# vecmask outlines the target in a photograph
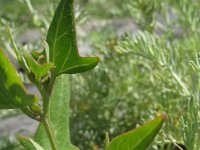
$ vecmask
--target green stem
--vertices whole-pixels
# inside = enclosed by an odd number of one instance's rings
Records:
[[[46,117],[43,121],[43,123],[44,125],[48,136],[53,150],[58,150],[58,147],[57,149],[55,138],[51,129],[49,122],[47,118]]]
[[[52,131],[48,120],[47,115],[46,116],[49,106],[49,97],[50,93],[48,93],[48,92],[40,83],[35,80],[34,80],[33,84],[34,83],[37,87],[42,97],[43,101],[43,116],[42,121],[39,122],[43,123],[44,126],[48,136],[52,149],[53,150],[58,150],[57,145],[56,147],[56,142],[54,141],[56,141]]]
[[[43,114],[44,118],[45,118],[46,115],[48,110],[49,100],[49,96],[50,94],[46,92],[45,88],[37,81],[32,81],[32,83],[34,83],[38,89],[42,97],[43,103],[43,112],[44,116]]]
[[[183,89],[187,97],[188,95],[189,97],[190,93],[185,84],[175,72],[174,72],[171,68],[170,71],[172,75]]]

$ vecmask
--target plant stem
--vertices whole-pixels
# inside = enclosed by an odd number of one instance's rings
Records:
[[[49,140],[51,144],[53,150],[58,150],[58,147],[57,149],[55,138],[52,132],[49,122],[47,118],[46,117],[43,121],[43,123],[45,127],[47,134],[49,138]]]
[[[188,95],[189,97],[190,93],[189,91],[184,83],[183,81],[182,83],[182,81],[178,75],[173,71],[170,69],[170,71],[172,75],[183,89],[187,97]]]

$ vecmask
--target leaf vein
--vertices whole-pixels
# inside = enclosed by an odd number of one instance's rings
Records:
[[[66,35],[69,33],[66,33],[68,32],[64,33],[57,38],[56,37],[56,41],[58,41]]]
[[[53,43],[53,50],[52,54],[53,58],[53,62],[55,62],[55,57],[54,56],[56,45],[56,38],[58,35],[59,26],[60,26],[62,18],[64,18],[62,16],[64,9],[64,7],[67,1],[66,0],[62,6],[61,13],[61,15],[59,17],[58,24],[56,30],[55,37]]]
[[[63,64],[60,70],[61,71],[62,71],[64,67],[68,60],[70,54],[72,50],[72,45],[70,43],[70,48],[65,59]]]
[[[62,72],[67,72],[68,70],[73,69],[78,67],[82,67],[90,65],[88,64],[90,63],[85,63],[87,64],[76,65],[65,70],[59,72],[59,74],[64,73]]]

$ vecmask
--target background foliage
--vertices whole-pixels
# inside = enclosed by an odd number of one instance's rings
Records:
[[[72,139],[74,143],[82,149],[90,149],[94,145],[100,145],[104,139],[106,133],[113,137],[138,125],[151,118],[159,112],[165,111],[168,115],[168,119],[162,131],[155,141],[150,149],[154,150],[166,146],[166,143],[173,143],[172,145],[182,144],[190,150],[198,150],[200,137],[199,110],[199,88],[200,66],[199,57],[200,45],[199,41],[200,37],[200,0],[167,0],[163,1],[157,0],[124,0],[123,3],[119,0],[110,0],[109,2],[105,0],[76,0],[77,27],[78,29],[77,34],[80,47],[86,47],[87,51],[85,55],[89,52],[101,58],[101,61],[97,68],[87,73],[77,74],[72,76],[72,87],[71,91],[72,101],[71,119]],[[53,0],[47,5],[45,0],[36,1],[32,1],[32,6],[29,0],[0,0],[0,39],[0,45],[8,50],[10,49],[7,36],[5,32],[5,25],[12,26],[13,35],[18,44],[22,47],[27,44],[29,49],[36,50],[41,47],[41,41],[43,40],[55,7],[58,1]],[[37,30],[38,34],[36,39],[23,38],[24,29],[29,30]],[[131,26],[125,26],[124,22],[128,22]],[[24,76],[24,83],[29,83]],[[5,115],[5,111],[0,114],[7,116],[10,112]],[[3,149],[5,149],[5,144],[1,144]]]

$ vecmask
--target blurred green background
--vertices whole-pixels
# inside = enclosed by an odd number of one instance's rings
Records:
[[[80,74],[72,75],[71,92],[71,137],[74,144],[80,147],[81,150],[86,150],[91,149],[95,144],[103,148],[106,132],[112,138],[139,125],[152,118],[161,112],[167,112],[168,119],[160,133],[152,144],[150,150],[166,149],[171,150],[175,149],[180,149],[181,145],[189,150],[199,150],[200,130],[199,95],[199,73],[200,69],[199,60],[200,45],[199,41],[200,37],[200,0],[123,0],[75,0],[76,19],[77,27],[77,37],[79,46],[79,50],[82,55],[90,55],[99,56],[101,60],[100,64],[92,71]],[[42,47],[42,42],[45,38],[51,18],[59,1],[55,0],[0,0],[0,47],[7,51],[12,51],[6,32],[6,26],[10,26],[12,30],[12,34],[19,48],[26,46],[29,50],[34,51]],[[15,138],[16,133],[32,135],[38,123],[33,122],[16,110],[0,110],[0,150],[18,150],[23,149],[15,142]],[[37,90],[30,83],[24,75],[19,65],[12,59],[29,91],[37,94]]]

